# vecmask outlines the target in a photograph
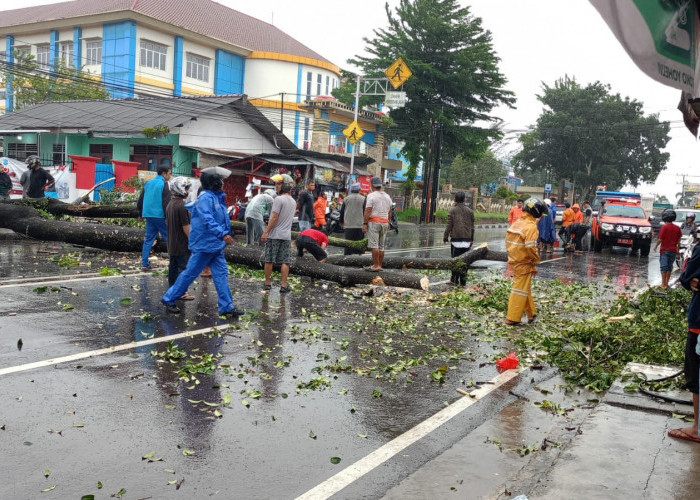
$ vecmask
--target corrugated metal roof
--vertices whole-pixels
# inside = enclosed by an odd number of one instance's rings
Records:
[[[223,97],[189,98],[151,98],[45,102],[0,116],[0,129],[30,129],[34,128],[51,129],[77,129],[96,132],[115,132],[130,133],[139,132],[145,128],[163,124],[171,129],[180,126],[194,118],[208,114],[228,104],[242,100],[242,95],[231,95]]]
[[[325,58],[273,25],[229,8],[211,0],[181,0],[177,2],[170,0],[76,0],[65,2],[3,11],[0,17],[0,27],[7,27],[115,12],[129,11],[141,14],[169,24],[250,50],[275,52],[306,57],[328,62]]]
[[[297,159],[290,159],[268,156],[262,155],[257,157],[271,163],[283,165],[307,165],[311,162]]]

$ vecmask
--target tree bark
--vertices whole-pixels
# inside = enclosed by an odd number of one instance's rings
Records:
[[[368,240],[365,238],[361,240],[354,241],[328,236],[329,242],[329,246],[334,246],[354,249],[360,251],[366,252]],[[247,225],[243,222],[237,221],[231,221],[232,228],[236,228],[245,230]],[[301,232],[292,231],[292,239],[296,239]]]
[[[141,252],[145,232],[141,229],[103,224],[81,223],[43,219],[32,207],[11,203],[0,203],[0,226],[39,240],[58,241],[114,251]],[[428,278],[418,274],[384,272],[378,273],[342,267],[326,263],[320,263],[311,258],[297,258],[290,267],[290,271],[294,274],[333,281],[345,286],[360,284],[374,284],[427,290],[429,286]],[[225,256],[229,262],[256,268],[261,268],[262,247],[243,247],[235,245],[225,248]],[[166,251],[165,244],[159,240],[155,247],[156,251]]]
[[[320,279],[336,282],[344,286],[352,286],[358,284],[371,284],[429,290],[429,281],[426,276],[410,273],[380,272],[373,272],[325,263],[318,262],[310,256],[294,258],[290,267],[290,273]],[[224,251],[226,257],[229,262],[241,264],[255,268],[262,268],[262,247],[251,247],[229,246]]]
[[[139,217],[138,211],[135,204],[131,203],[127,204],[111,205],[96,205],[92,204],[78,205],[65,203],[53,198],[45,198],[41,199],[31,199],[15,200],[10,203],[22,206],[28,206],[48,212],[55,216],[68,215],[73,216],[93,218],[135,218]]]
[[[426,269],[449,270],[458,270],[468,268],[475,260],[487,260],[508,262],[507,252],[495,251],[489,250],[485,243],[476,247],[472,250],[454,258],[424,258],[410,257],[386,256],[383,261],[382,267],[390,269]],[[368,266],[372,264],[372,259],[370,255],[363,256],[355,255],[349,256],[333,255],[328,257],[327,262],[340,266],[346,266],[355,267]]]

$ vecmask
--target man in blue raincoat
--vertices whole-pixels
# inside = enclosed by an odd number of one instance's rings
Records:
[[[224,246],[233,244],[229,215],[226,208],[222,177],[226,171],[213,166],[211,171],[203,170],[200,179],[204,191],[191,207],[192,213],[189,238],[189,247],[191,255],[186,268],[179,276],[174,284],[167,290],[162,299],[168,313],[178,314],[181,310],[175,303],[185,292],[206,266],[210,268],[215,287],[218,295],[218,315],[235,318],[244,314],[243,310],[234,307],[232,296],[228,283],[228,267],[223,252]]]

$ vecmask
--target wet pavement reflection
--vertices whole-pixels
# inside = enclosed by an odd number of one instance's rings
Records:
[[[503,339],[481,339],[458,329],[459,322],[429,317],[430,331],[415,326],[412,310],[402,310],[404,291],[382,290],[377,300],[367,302],[357,290],[344,290],[332,284],[295,278],[291,295],[279,295],[278,281],[270,293],[261,292],[261,277],[231,277],[235,303],[250,313],[230,327],[216,315],[216,293],[210,280],[198,279],[190,290],[196,300],[182,303],[183,315],[166,315],[159,301],[167,286],[166,275],[138,271],[138,256],[106,252],[66,245],[12,239],[0,241],[0,367],[3,438],[4,470],[13,481],[0,488],[0,496],[29,499],[55,483],[58,498],[75,497],[94,492],[98,480],[110,495],[124,488],[136,497],[170,498],[179,482],[186,497],[199,498],[221,492],[224,498],[290,498],[301,493],[415,425],[457,398],[454,385],[489,380],[495,375],[493,357],[510,347]],[[539,279],[611,283],[620,291],[658,280],[658,257],[634,258],[621,251],[575,255],[555,252],[540,265]],[[1,370],[132,342],[147,341],[218,325],[220,333],[197,335],[171,342],[186,353],[192,365],[212,358],[219,369],[182,374],[182,362],[158,356],[168,348],[165,342],[4,374]],[[390,235],[386,254],[424,257],[449,256],[449,246],[441,244],[444,227],[401,225],[399,233]],[[505,229],[477,229],[476,240],[503,251]],[[450,384],[437,384],[429,375],[444,363],[449,366]],[[474,273],[501,271],[506,263],[482,263]],[[398,353],[406,365],[381,365],[385,355]],[[433,273],[429,277],[439,291],[448,273]],[[60,257],[71,253],[79,265],[61,267]],[[100,275],[104,267],[123,269],[121,275]],[[141,460],[151,450],[162,462]],[[330,457],[341,457],[342,465],[331,464]],[[161,258],[152,262],[162,267],[168,262]],[[41,472],[53,471],[48,481]]]

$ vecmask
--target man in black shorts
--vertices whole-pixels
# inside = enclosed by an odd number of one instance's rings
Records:
[[[325,262],[327,258],[327,254],[324,248],[327,248],[329,241],[326,234],[313,228],[309,228],[300,233],[296,240],[297,256],[299,257],[303,257],[303,251],[306,250],[313,255],[316,260],[320,262]]]
[[[670,429],[668,435],[675,438],[700,443],[700,437],[698,433],[699,399],[700,357],[698,339],[700,332],[700,293],[699,289],[700,277],[700,244],[694,247],[692,255],[679,279],[683,287],[693,292],[687,314],[688,329],[686,341],[684,369],[687,389],[692,393],[694,413],[694,420],[691,426],[682,428]]]

